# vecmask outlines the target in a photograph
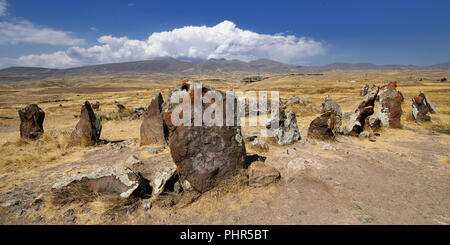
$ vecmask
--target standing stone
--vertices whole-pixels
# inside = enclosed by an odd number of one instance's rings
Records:
[[[35,104],[31,104],[20,110],[18,112],[21,121],[20,126],[20,137],[22,138],[35,139],[44,133],[43,123],[45,118],[45,112]]]
[[[163,145],[167,144],[169,133],[167,125],[163,119],[162,113],[162,105],[164,101],[160,92],[155,96],[154,96],[144,115],[144,118],[140,128],[140,144],[145,145],[152,144]]]
[[[431,121],[431,117],[430,113],[436,113],[437,111],[434,106],[433,106],[429,100],[426,95],[421,92],[420,92],[418,96],[414,97],[412,100],[412,113],[415,121]]]
[[[291,111],[285,112],[284,108],[280,108],[279,121],[279,128],[271,128],[274,118],[266,123],[266,128],[271,130],[272,135],[277,139],[279,145],[288,145],[292,144],[301,139],[301,135],[299,131],[295,113]]]
[[[438,113],[438,111],[434,105],[428,97],[429,96],[425,96],[425,102],[426,102],[429,109],[432,114]]]
[[[127,110],[126,107],[119,103],[120,102],[114,101],[114,104],[118,107],[119,111],[117,112],[121,113],[125,112]]]
[[[89,102],[87,100],[82,106],[80,115],[80,119],[78,123],[72,133],[72,138],[75,142],[79,143],[84,146],[95,145],[99,140],[102,128],[102,121],[100,116],[95,115]]]
[[[280,145],[288,145],[292,144],[301,139],[301,136],[298,127],[295,113],[291,111],[288,111],[285,116],[283,112],[283,116],[280,121],[280,126],[278,130],[277,129],[278,135],[277,133],[278,143]]]
[[[310,125],[308,131],[308,137],[312,138],[323,139],[333,139],[340,129],[342,118],[342,112],[340,106],[333,100],[328,96],[323,100],[322,106],[321,115],[313,120]]]
[[[362,88],[360,90],[360,96],[365,96],[368,92],[369,88],[369,84],[367,84]]]
[[[93,105],[92,103],[92,108],[95,110],[100,110],[100,102],[96,101],[98,102],[95,102]]]
[[[351,134],[357,136],[363,131],[366,118],[370,116],[374,113],[374,105],[378,94],[379,88],[375,86],[373,86],[364,97],[360,103],[355,111],[346,118],[347,122],[345,123],[343,129],[341,130],[343,134],[347,135]]]
[[[202,126],[195,126],[194,121],[194,83],[186,80],[182,84],[181,88],[175,89],[170,92],[168,101],[163,104],[163,117],[169,129],[170,134],[169,139],[169,146],[172,158],[177,166],[177,171],[180,177],[181,182],[186,180],[197,190],[201,192],[208,191],[219,183],[223,179],[231,175],[236,173],[241,169],[245,167],[246,153],[245,146],[241,132],[241,127],[236,125],[238,113],[236,109],[233,114],[230,115],[234,117],[235,126],[219,126],[215,125],[209,126],[205,125],[205,121],[202,121]],[[191,98],[191,101],[187,103],[190,107],[191,113],[191,126],[179,125],[175,125],[172,121],[172,114],[179,106],[185,108],[183,114],[178,117],[185,118],[184,114],[189,108],[182,106],[186,103],[169,103],[172,95],[176,92],[182,91],[187,91],[185,99]],[[196,96],[204,95],[209,92],[214,93],[222,94],[223,112],[225,116],[227,102],[225,93],[204,85],[201,88],[201,94]],[[200,111],[202,113],[217,101],[211,103],[202,102]],[[228,102],[237,109],[237,101],[234,97],[233,101]]]
[[[381,125],[389,127],[399,127],[402,113],[402,109],[401,105],[402,101],[402,97],[398,91],[396,90],[397,86],[397,82],[390,82],[386,86],[381,87],[378,95],[379,99],[378,107],[376,115],[381,121]]]

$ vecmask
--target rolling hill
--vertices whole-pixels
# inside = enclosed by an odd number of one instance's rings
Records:
[[[151,73],[184,74],[203,74],[223,72],[265,73],[297,73],[320,72],[334,70],[408,70],[431,69],[450,69],[450,62],[428,66],[402,65],[378,65],[367,63],[335,63],[323,66],[297,66],[283,63],[267,59],[260,59],[248,62],[237,60],[215,59],[186,61],[172,58],[160,59],[141,61],[94,65],[64,69],[54,69],[34,67],[12,67],[0,70],[0,82],[10,82],[34,79],[44,79],[50,77],[96,74],[133,73],[142,73],[146,74]]]

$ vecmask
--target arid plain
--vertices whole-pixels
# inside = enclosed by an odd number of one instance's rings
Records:
[[[344,71],[326,71],[322,75],[292,74],[257,74],[268,78],[262,81],[247,83],[242,82],[243,77],[256,74],[222,73],[215,75],[192,76],[157,74],[145,75],[129,74],[73,76],[21,82],[0,83],[0,224],[450,224],[450,82],[436,82],[442,77],[450,78],[450,70],[378,71],[374,70]],[[200,81],[220,90],[251,91],[277,91],[285,98],[296,94],[312,106],[296,104],[286,108],[295,112],[302,139],[293,145],[281,146],[268,139],[269,152],[261,152],[246,143],[247,154],[258,154],[267,158],[265,163],[279,169],[282,178],[277,182],[261,188],[250,187],[239,178],[202,194],[184,194],[179,202],[172,205],[154,202],[151,208],[142,208],[142,200],[127,202],[100,195],[87,202],[54,203],[51,186],[63,176],[90,172],[102,166],[130,166],[125,162],[130,155],[135,154],[144,163],[136,169],[150,175],[154,169],[172,161],[169,148],[157,154],[148,153],[150,146],[139,146],[139,129],[143,119],[131,120],[125,116],[120,120],[114,100],[131,109],[136,106],[147,107],[153,97],[160,91],[166,100],[170,88],[180,85],[185,78]],[[396,81],[405,99],[402,106],[401,128],[381,128],[374,143],[366,138],[340,135],[331,143],[306,138],[310,122],[319,114],[322,101],[327,94],[340,105],[344,112],[355,110],[360,100],[359,90],[366,84],[384,85],[388,81]],[[101,105],[96,113],[104,117],[101,138],[106,141],[95,146],[85,148],[69,145],[69,136],[77,123],[81,105],[86,100],[92,103],[99,101]],[[37,104],[45,111],[44,134],[38,141],[20,140],[18,110],[28,104]],[[431,99],[439,112],[431,115],[431,122],[416,124],[411,115],[411,99],[421,91]],[[243,126],[243,138],[257,134],[261,128]],[[304,168],[297,171],[288,168],[288,162],[300,160],[304,162]],[[106,120],[107,113],[119,117]]]

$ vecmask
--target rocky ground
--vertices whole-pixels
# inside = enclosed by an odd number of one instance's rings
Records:
[[[73,78],[74,85],[68,82],[37,82],[33,84],[0,84],[0,117],[0,224],[272,224],[450,224],[450,148],[449,121],[450,117],[449,84],[435,82],[437,78],[448,75],[448,71],[427,71],[415,76],[431,77],[427,80],[413,80],[408,72],[346,72],[331,72],[319,77],[282,75],[270,76],[262,81],[246,84],[225,80],[210,85],[220,89],[265,90],[277,89],[283,97],[288,98],[288,111],[295,112],[301,139],[293,144],[282,146],[275,140],[266,138],[267,147],[256,147],[247,138],[258,135],[261,128],[245,126],[242,131],[247,151],[247,164],[259,160],[279,170],[281,178],[274,183],[260,187],[249,187],[247,176],[239,175],[203,194],[187,191],[179,193],[174,189],[163,199],[138,199],[120,200],[106,196],[90,196],[82,191],[72,192],[73,198],[83,200],[55,204],[55,193],[51,187],[65,176],[90,173],[105,166],[126,166],[138,171],[153,184],[157,172],[174,166],[169,147],[161,149],[154,146],[140,146],[139,131],[142,119],[116,113],[115,99],[128,108],[147,106],[153,96],[161,91],[166,99],[168,90],[180,82],[181,78],[163,77],[172,83],[154,82],[161,77],[138,77],[134,79],[144,82],[126,84],[111,82],[111,77],[99,78],[98,86]],[[367,78],[381,86],[386,79],[399,80],[398,87],[405,98],[399,128],[382,127],[371,140],[365,136],[346,136],[339,134],[333,142],[306,138],[310,124],[320,113],[321,103],[326,95],[330,95],[342,108],[342,113],[354,111],[361,100],[359,91],[366,83]],[[85,147],[69,146],[67,138],[79,120],[80,106],[85,100],[100,101],[100,109],[94,112],[103,117],[103,128],[98,145]],[[46,112],[44,124],[45,132],[38,141],[19,141],[17,110],[27,104],[41,102],[39,106]],[[440,113],[431,114],[431,122],[415,123],[411,111],[411,98],[418,95],[422,90],[435,104]],[[137,159],[129,160],[134,155]]]
[[[354,137],[339,137],[336,142],[308,141],[304,140],[287,147],[273,146],[271,152],[265,155],[267,164],[274,166],[280,171],[282,177],[278,182],[268,186],[256,188],[244,186],[233,191],[219,196],[203,195],[187,207],[160,207],[154,204],[146,211],[142,203],[135,211],[126,213],[104,214],[95,202],[83,205],[77,204],[56,207],[51,204],[49,200],[51,185],[59,180],[61,174],[70,175],[81,173],[88,173],[97,168],[108,165],[126,165],[125,160],[132,154],[136,155],[144,164],[135,168],[151,179],[155,170],[171,164],[171,157],[168,149],[156,154],[149,153],[150,146],[140,147],[131,142],[123,142],[100,145],[82,153],[79,160],[42,168],[20,180],[21,184],[1,193],[1,210],[0,223],[5,224],[202,224],[213,224],[449,224],[450,184],[448,177],[450,173],[450,165],[440,160],[448,156],[448,135],[409,128],[404,130],[392,129],[382,131],[376,142]],[[13,180],[16,176],[12,173],[1,178],[1,182]]]

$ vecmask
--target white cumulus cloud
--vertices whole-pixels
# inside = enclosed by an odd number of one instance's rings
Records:
[[[79,38],[73,37],[71,33],[65,31],[50,29],[52,28],[38,26],[27,20],[11,17],[6,12],[8,4],[6,0],[0,0],[0,16],[2,19],[0,22],[0,45],[8,45],[20,43],[46,44],[51,45],[63,45],[67,46],[78,45],[84,43],[84,40]]]
[[[213,27],[201,26],[188,26],[170,31],[152,33],[147,40],[132,40],[126,37],[103,36],[98,39],[99,45],[86,48],[75,46],[64,51],[49,54],[22,56],[13,62],[9,59],[0,59],[0,66],[8,66],[4,63],[17,63],[28,66],[33,66],[61,68],[83,65],[143,60],[164,57],[205,59],[216,58],[237,59],[248,61],[260,58],[266,58],[284,62],[297,63],[309,57],[324,53],[323,43],[308,38],[291,35],[276,34],[272,35],[266,34],[261,34],[248,30],[239,29],[232,21],[224,21]]]
[[[45,27],[41,27],[37,26],[30,22],[26,20],[23,20],[15,22],[7,22],[9,21],[0,22],[0,44],[32,43],[42,44],[59,45],[68,45],[66,46],[82,44],[85,41],[82,39],[72,37],[70,33],[49,28]]]

